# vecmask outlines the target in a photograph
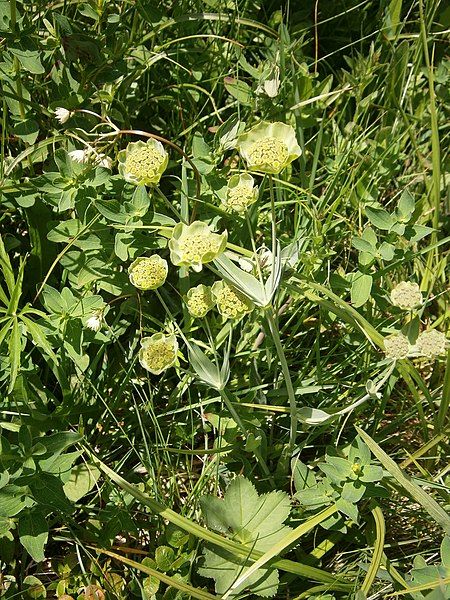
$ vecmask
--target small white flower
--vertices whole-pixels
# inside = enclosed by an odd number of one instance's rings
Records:
[[[244,271],[250,273],[253,271],[253,262],[249,259],[241,257],[238,260],[239,267]]]
[[[96,160],[99,166],[108,169],[112,169],[112,165],[113,165],[112,159],[108,157],[105,154],[101,153],[97,155]]]
[[[86,327],[91,330],[95,332],[97,332],[101,329],[102,325],[102,315],[101,311],[96,311],[92,313],[92,314],[86,322]]]
[[[88,150],[84,150],[74,150],[68,153],[71,159],[76,162],[84,164],[88,159],[89,154],[90,154]]]
[[[71,116],[72,115],[71,111],[61,107],[59,107],[55,109],[55,116],[59,123],[63,124],[67,122]]]

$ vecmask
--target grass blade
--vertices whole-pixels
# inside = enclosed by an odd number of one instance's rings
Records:
[[[439,525],[443,528],[446,533],[450,533],[450,517],[442,507],[428,494],[420,487],[412,482],[411,478],[401,470],[399,466],[395,463],[367,433],[355,426],[359,434],[384,467],[414,500],[418,502]]]

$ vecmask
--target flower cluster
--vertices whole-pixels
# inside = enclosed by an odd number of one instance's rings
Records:
[[[129,143],[126,149],[119,152],[118,157],[119,164],[118,166],[119,172],[127,182],[137,185],[153,185],[158,183],[168,164],[169,157],[162,144],[151,137],[146,143],[141,141]]]
[[[241,292],[237,290],[224,281],[216,281],[212,287],[212,292],[218,311],[224,318],[237,319],[241,317],[245,314],[252,311],[254,307],[253,303]]]
[[[153,374],[158,375],[175,364],[177,360],[178,347],[178,343],[175,335],[165,335],[162,333],[156,333],[149,337],[146,337],[141,340],[141,348],[139,352],[139,359],[141,366]]]
[[[406,281],[402,281],[392,289],[390,296],[392,304],[404,310],[412,310],[418,307],[422,304],[423,300],[422,294],[417,283],[414,283]]]
[[[196,318],[202,318],[213,308],[214,304],[211,288],[202,284],[192,288],[187,292],[185,300],[190,315]]]
[[[252,204],[257,201],[258,193],[258,188],[254,185],[255,183],[254,178],[248,174],[245,173],[232,176],[228,182],[226,192],[226,196],[222,203],[227,211],[243,212]]]
[[[202,270],[203,264],[209,263],[224,251],[227,243],[227,231],[220,234],[214,233],[208,225],[201,221],[195,221],[188,226],[181,222],[174,227],[169,244],[171,262],[177,266],[191,267],[194,271],[199,272]]]
[[[384,338],[384,345],[386,357],[395,360],[408,358],[407,357],[411,349],[409,341],[407,337],[401,333],[397,333]]]
[[[409,357],[422,356],[432,359],[444,354],[447,346],[447,342],[445,334],[434,329],[423,331],[418,337],[415,344],[411,344],[406,336],[400,332],[384,338],[384,345],[386,357],[397,360]]]
[[[270,174],[278,174],[292,162],[301,155],[301,149],[297,142],[294,129],[289,125],[279,122],[270,123],[266,122],[260,122],[246,133],[243,134],[238,138],[237,145],[239,152],[247,164],[248,169]]]
[[[153,255],[149,257],[139,257],[131,264],[128,270],[131,283],[140,290],[152,290],[156,289],[164,284],[167,276],[168,270],[167,262],[158,255]]]
[[[447,342],[445,334],[442,333],[434,329],[422,332],[419,336],[416,343],[416,348],[421,355],[431,358],[444,354],[445,354]]]

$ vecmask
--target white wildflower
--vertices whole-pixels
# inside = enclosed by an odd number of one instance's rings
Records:
[[[72,114],[72,112],[64,108],[60,107],[59,107],[55,109],[55,116],[61,125],[62,124],[66,123],[68,121]]]

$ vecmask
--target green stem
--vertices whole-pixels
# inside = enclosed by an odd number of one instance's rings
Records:
[[[295,397],[295,393],[290,374],[288,365],[284,351],[279,334],[272,307],[269,308],[266,312],[266,316],[274,343],[281,366],[287,389],[290,407],[290,431],[288,451],[291,455],[295,448],[297,432],[297,406]]]
[[[167,208],[171,211],[176,215],[180,222],[185,222],[182,217],[180,213],[160,189],[157,185],[155,188],[158,194],[165,204]]]
[[[229,399],[225,390],[220,390],[220,395],[229,412],[244,436],[245,438],[249,435],[246,428],[230,399]],[[275,483],[268,467],[258,448],[254,449],[254,453],[264,472],[264,473],[268,478],[273,486],[275,487]]]
[[[272,243],[272,253],[275,257],[276,249],[276,217],[275,200],[275,196],[273,183],[273,179],[271,174],[269,174],[269,189],[270,193],[271,211],[271,221]]]

